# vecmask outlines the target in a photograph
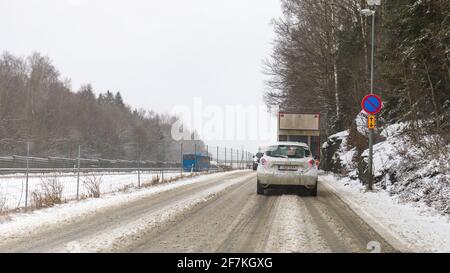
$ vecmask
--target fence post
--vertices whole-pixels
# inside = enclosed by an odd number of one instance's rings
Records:
[[[180,169],[181,177],[183,177],[183,143],[181,143],[180,156]]]
[[[197,144],[194,144],[194,169],[193,167],[194,171],[193,169],[194,173],[196,171],[197,161]]]
[[[225,152],[225,156],[224,165],[226,169],[227,166],[227,148],[226,147],[224,148]]]
[[[209,159],[210,162],[211,160],[210,161],[211,158],[209,156],[209,147],[210,146],[206,145],[206,150],[207,156]],[[208,164],[207,173],[209,173],[210,165],[211,164]]]
[[[245,169],[247,169],[248,163],[248,153],[249,152],[245,151]]]
[[[219,147],[218,145],[216,149],[218,150],[216,151],[217,157],[217,163],[216,161],[217,167],[217,171],[219,171]]]
[[[240,165],[240,169],[244,168],[243,167],[243,162],[244,152],[242,149],[241,151]]]
[[[233,169],[233,150],[231,147],[231,156],[230,160],[231,164],[231,169]]]
[[[243,155],[243,150],[241,150],[240,155],[240,169],[242,169],[243,161],[243,157],[244,153]]]
[[[26,168],[26,181],[25,198],[25,211],[27,211],[28,205],[28,189],[29,171],[29,141],[27,141],[27,151]]]
[[[77,168],[77,188],[76,199],[79,200],[79,191],[80,175],[80,165],[81,149],[81,145],[78,145],[78,151]]]
[[[140,163],[141,157],[140,146],[138,142],[138,188],[142,187],[141,186],[140,173]]]

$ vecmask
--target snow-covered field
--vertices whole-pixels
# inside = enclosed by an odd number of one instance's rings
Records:
[[[96,173],[80,174],[79,192],[80,196],[88,196],[89,192],[86,185],[89,184],[89,179],[101,179],[100,190],[102,194],[110,193],[121,190],[127,187],[138,187],[138,176],[137,172],[115,173],[105,173]],[[77,174],[73,173],[51,173],[49,174],[30,174],[28,182],[28,205],[32,205],[32,193],[36,191],[41,193],[43,184],[55,182],[62,186],[62,198],[65,200],[71,200],[76,199],[77,187]],[[25,207],[25,200],[26,180],[24,175],[4,175],[0,176],[0,206],[3,205],[0,209],[4,211]],[[140,173],[141,185],[147,184],[158,179],[161,181],[163,175],[165,180],[172,179],[180,176],[180,172],[176,171],[164,171],[164,174],[160,171],[154,171],[152,172],[146,171]],[[183,175],[189,175],[187,172]]]
[[[373,192],[365,192],[364,188],[358,181],[347,178],[339,178],[333,175],[324,175],[320,177],[322,184],[333,191],[353,209],[358,215],[364,219],[381,235],[389,241],[393,246],[402,251],[409,252],[450,252],[450,219],[446,216],[441,215],[435,210],[424,204],[416,203],[414,205],[410,203],[401,202],[397,196],[391,196],[387,191],[381,190],[377,190]]]

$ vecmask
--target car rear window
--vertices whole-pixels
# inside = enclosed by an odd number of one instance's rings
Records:
[[[308,148],[307,147],[292,145],[275,145],[269,147],[268,152],[267,154],[272,157],[289,158],[301,158],[308,157],[310,156],[310,152]]]

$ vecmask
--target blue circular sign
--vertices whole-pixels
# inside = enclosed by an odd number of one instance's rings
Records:
[[[362,101],[362,109],[367,113],[373,115],[379,113],[382,107],[382,102],[381,98],[377,95],[373,94],[368,94],[370,95],[365,96],[363,100]]]

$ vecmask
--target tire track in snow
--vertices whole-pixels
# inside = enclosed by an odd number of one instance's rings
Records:
[[[293,252],[307,253],[312,252],[329,252],[330,250],[321,235],[311,215],[307,209],[301,198],[295,195],[281,195],[278,206],[278,210],[274,218],[272,229],[268,239],[266,250],[268,252],[280,252],[284,253]]]

